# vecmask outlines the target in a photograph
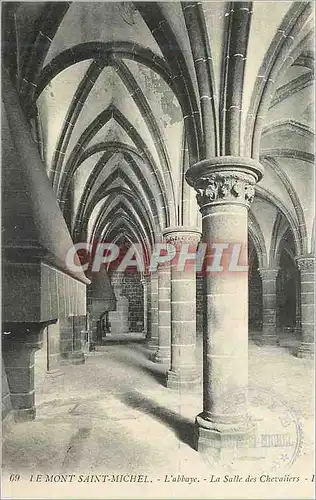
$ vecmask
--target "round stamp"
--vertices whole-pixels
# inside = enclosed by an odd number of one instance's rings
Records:
[[[300,454],[303,442],[303,433],[299,418],[296,412],[274,392],[260,386],[250,385],[248,389],[248,412],[251,431],[240,439],[235,439],[233,431],[222,443],[221,459],[217,461],[211,451],[203,456],[212,466],[219,465],[225,468],[230,472],[240,472],[242,468],[250,473],[270,473],[281,474],[289,470]],[[222,407],[223,413],[234,413],[234,407],[237,401],[238,407],[246,399],[245,392],[231,389],[224,394]]]

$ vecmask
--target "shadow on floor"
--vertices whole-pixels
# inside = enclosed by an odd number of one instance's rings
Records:
[[[181,441],[194,449],[194,442],[193,438],[194,434],[194,423],[181,415],[160,405],[155,401],[135,391],[130,391],[122,395],[121,401],[132,408],[140,411],[151,416],[162,423],[173,431],[179,439]]]
[[[133,348],[129,352],[123,351],[110,352],[111,359],[115,360],[115,361],[134,368],[138,371],[141,371],[155,379],[159,384],[165,387],[166,385],[166,365],[156,364],[152,363],[153,366],[150,366],[148,359],[146,357],[142,358],[137,357],[137,358],[132,357],[135,351],[133,344]]]
[[[148,340],[144,337],[139,338],[135,337],[122,336],[124,337],[104,337],[102,343],[98,343],[96,346],[96,351],[101,352],[104,348],[109,347],[113,347],[117,345],[122,346],[133,346],[133,350],[140,352],[148,359],[150,355],[153,351],[149,348],[147,344]]]

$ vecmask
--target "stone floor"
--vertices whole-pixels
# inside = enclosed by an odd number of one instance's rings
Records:
[[[257,425],[256,437],[246,449],[228,450],[221,463],[209,455],[205,456],[194,451],[192,442],[194,418],[202,409],[201,387],[189,393],[175,392],[164,388],[165,367],[148,361],[148,351],[140,335],[118,338],[109,337],[106,345],[89,354],[84,365],[62,367],[62,373],[49,375],[45,371],[45,361],[41,350],[36,356],[36,387],[37,417],[35,421],[16,425],[4,442],[2,452],[3,482],[3,498],[258,498],[313,498],[313,485],[311,478],[313,472],[313,361],[298,359],[292,355],[293,343],[283,339],[280,347],[260,347],[251,340],[249,348],[250,412]],[[147,483],[131,482],[119,482],[118,474],[147,474]],[[197,353],[198,366],[201,370],[201,350],[199,342]],[[20,474],[19,480],[9,482],[10,474]],[[51,482],[47,483],[46,474],[55,474]],[[41,475],[40,480],[34,483],[35,475]],[[131,480],[128,475],[123,481]]]

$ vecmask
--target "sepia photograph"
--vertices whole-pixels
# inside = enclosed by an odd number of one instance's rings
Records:
[[[315,499],[315,384],[314,380],[315,270],[315,60],[315,1],[255,1],[250,2],[217,0],[187,1],[33,1],[1,1],[1,263],[2,330],[1,341],[2,389],[1,496],[5,500],[26,499],[141,499]]]

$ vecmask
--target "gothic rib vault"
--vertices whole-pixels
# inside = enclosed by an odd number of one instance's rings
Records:
[[[236,236],[246,245],[249,236],[249,263],[262,279],[264,340],[275,344],[275,303],[268,298],[275,294],[277,284],[269,285],[272,271],[281,267],[287,257],[301,272],[301,292],[309,294],[309,263],[314,252],[313,163],[314,55],[313,6],[306,2],[278,2],[273,7],[273,17],[263,1],[245,2],[115,2],[104,3],[70,2],[4,3],[3,8],[3,61],[17,95],[72,241],[92,243],[102,240],[115,243],[140,243],[149,257],[155,242],[171,229],[198,228],[206,239],[212,234],[216,238],[231,238],[233,224],[226,228],[224,214],[220,228],[209,221],[219,202],[232,211],[236,206]],[[161,310],[158,306],[151,309],[151,341],[156,350],[153,360],[165,359],[168,348]],[[205,400],[201,435],[197,431],[197,440],[206,440],[207,416],[214,421],[214,411]],[[301,355],[309,354],[311,347],[311,327],[303,329]],[[209,285],[209,322],[213,310],[223,313],[212,297],[215,285],[213,280]],[[298,321],[310,326],[310,316],[304,303]],[[193,379],[185,380],[180,362],[178,378],[171,385],[191,384]],[[235,346],[239,356],[243,357],[246,339],[242,337]],[[151,282],[152,290],[167,277],[158,274]],[[244,426],[245,409],[241,407],[238,425]],[[240,374],[239,390],[246,384],[246,376]],[[173,350],[179,341],[171,333]],[[247,326],[240,322],[240,329],[247,332]],[[246,290],[246,282],[237,285]],[[214,401],[217,396],[211,388]]]
[[[4,8],[7,49],[6,58],[39,147],[49,177],[74,239],[110,236],[116,210],[123,210],[115,233],[125,232],[133,240],[142,241],[149,249],[158,233],[168,226],[199,224],[194,192],[185,185],[184,174],[189,165],[199,160],[220,155],[244,155],[259,159],[265,167],[265,174],[258,187],[252,213],[264,233],[265,253],[273,258],[276,248],[271,248],[269,238],[278,213],[290,230],[294,235],[297,255],[311,252],[313,219],[310,184],[302,179],[311,177],[313,158],[313,40],[312,7],[305,3],[280,3],[275,7],[274,18],[267,23],[267,10],[261,2],[234,4],[219,2],[197,4],[187,3],[98,3],[91,9],[88,3],[60,3],[48,7],[43,3],[36,6],[9,4]],[[269,219],[269,227],[261,218]],[[276,246],[283,235],[278,234]]]

